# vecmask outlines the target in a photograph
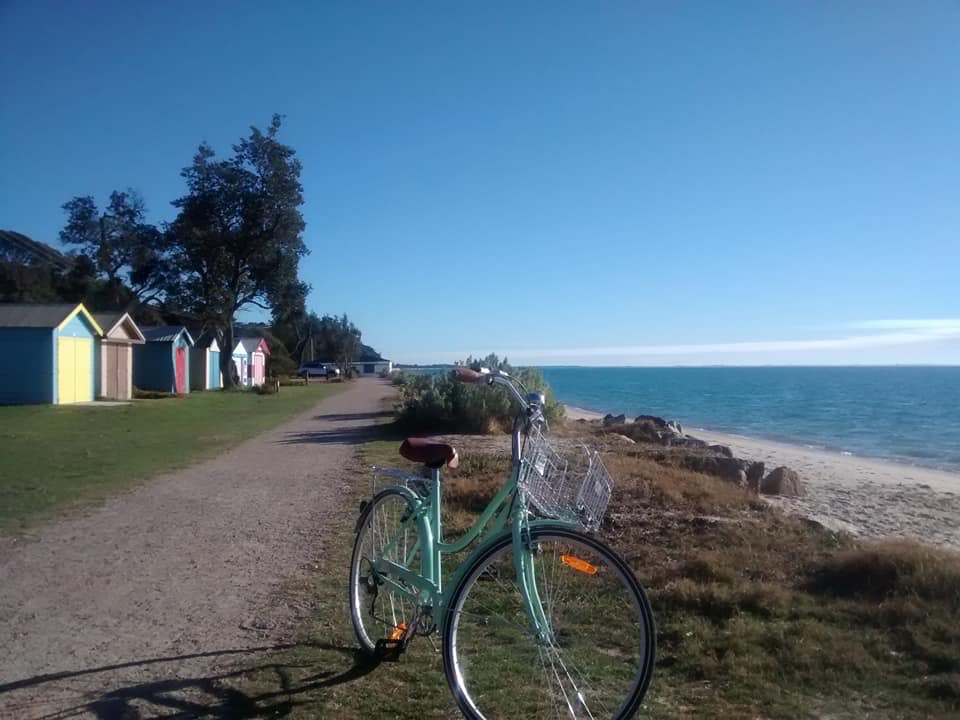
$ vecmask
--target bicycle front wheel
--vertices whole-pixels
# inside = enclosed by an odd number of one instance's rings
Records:
[[[529,553],[538,595],[549,627],[542,638],[533,635],[514,569],[514,547],[510,536],[490,547],[472,563],[451,596],[444,628],[444,666],[448,683],[460,709],[469,718],[531,717],[596,718],[630,718],[639,707],[651,678],[655,652],[655,632],[652,612],[646,594],[622,558],[593,537],[559,527],[541,527],[530,530],[530,546],[519,551]]]

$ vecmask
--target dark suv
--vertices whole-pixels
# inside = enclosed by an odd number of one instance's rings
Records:
[[[302,377],[322,377],[328,379],[339,377],[341,371],[334,366],[325,364],[318,361],[303,362],[298,370],[298,374]]]

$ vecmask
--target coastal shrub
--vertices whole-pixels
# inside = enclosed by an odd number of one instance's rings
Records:
[[[399,386],[402,392],[397,407],[397,423],[408,431],[431,432],[487,433],[510,430],[517,408],[505,387],[465,384],[453,380],[448,373],[406,375]],[[540,372],[531,368],[514,369],[505,361],[500,361],[494,354],[481,361],[468,360],[468,364],[477,369],[484,367],[503,370],[519,381],[530,392],[543,392],[547,397],[545,412],[548,422],[555,423],[563,418],[563,406],[555,398]]]
[[[825,559],[811,568],[810,590],[815,593],[854,598],[883,600],[899,596],[916,596],[927,600],[940,601],[960,610],[960,555],[907,541],[889,541],[850,550]]]

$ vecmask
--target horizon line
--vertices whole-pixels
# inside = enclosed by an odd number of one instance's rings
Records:
[[[885,368],[908,367],[937,367],[960,368],[960,363],[911,362],[909,363],[835,363],[813,364],[784,364],[780,363],[760,364],[687,364],[631,365],[602,365],[510,363],[515,367],[571,369],[679,369],[688,368],[692,369],[715,368]],[[424,368],[437,367],[456,367],[455,363],[447,362],[427,363],[393,362],[394,366],[415,366]]]

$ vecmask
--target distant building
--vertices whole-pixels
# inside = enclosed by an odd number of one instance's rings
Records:
[[[379,359],[377,360],[361,360],[349,363],[348,367],[362,375],[377,375],[383,373],[390,373],[393,369],[392,361],[385,359]],[[321,363],[324,365],[328,365],[332,367],[339,367],[337,363],[331,361]]]
[[[384,359],[379,360],[363,361],[357,361],[350,364],[355,371],[363,375],[374,375],[382,373],[389,373],[393,370],[392,361]]]

